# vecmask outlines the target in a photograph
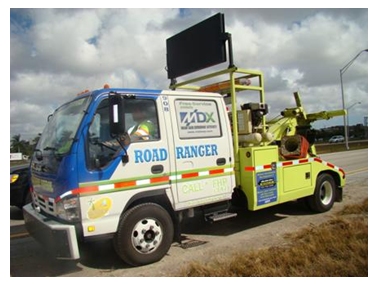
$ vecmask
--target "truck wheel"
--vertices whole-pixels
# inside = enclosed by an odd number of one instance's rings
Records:
[[[114,237],[114,243],[115,251],[123,261],[133,266],[145,265],[159,261],[169,251],[173,238],[173,222],[168,212],[162,207],[157,204],[151,203],[144,203],[136,206],[130,209],[121,217],[118,230]]]
[[[307,198],[307,202],[309,207],[314,211],[320,213],[328,211],[332,208],[335,201],[335,193],[336,185],[334,180],[332,176],[328,174],[320,174],[317,179],[315,190],[313,195]]]

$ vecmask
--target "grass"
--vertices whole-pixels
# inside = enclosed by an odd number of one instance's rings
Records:
[[[267,248],[255,251],[242,251],[231,256],[211,263],[204,263],[194,262],[189,264],[186,269],[182,270],[179,276],[204,277],[283,277],[287,276],[296,277],[368,277],[368,199],[361,203],[347,206],[332,217],[329,221],[318,226],[311,226],[303,229],[299,232],[287,235],[288,245]]]
[[[316,149],[318,154],[332,153],[337,152],[343,151],[347,151],[345,143],[336,143],[328,144],[330,143],[327,143],[323,144],[315,144]],[[356,150],[368,148],[368,143],[367,139],[362,141],[350,141],[349,146],[350,150]]]

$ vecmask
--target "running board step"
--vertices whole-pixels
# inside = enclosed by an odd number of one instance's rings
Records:
[[[223,213],[221,213],[207,216],[207,219],[212,222],[220,221],[226,219],[232,218],[237,216],[237,213],[233,213],[225,212]]]

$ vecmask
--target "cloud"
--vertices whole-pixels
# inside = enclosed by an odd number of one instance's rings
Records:
[[[306,109],[313,112],[325,109],[329,110],[342,108],[339,70],[360,51],[368,47],[368,9],[174,9],[154,9],[10,9],[10,135],[35,136],[41,132],[47,115],[60,104],[72,98],[81,90],[101,88],[105,82],[115,87],[167,89],[169,85],[166,70],[166,39],[218,12],[224,13],[226,30],[232,34],[235,64],[239,67],[260,70],[264,73],[266,98],[274,114],[293,103],[293,91],[300,91]],[[359,124],[367,114],[368,65],[366,53],[360,55],[344,75],[345,96],[348,104],[357,100],[362,102],[351,109],[351,121]],[[223,64],[218,67],[226,68],[227,64]]]

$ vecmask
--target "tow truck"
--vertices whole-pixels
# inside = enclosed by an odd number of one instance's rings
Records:
[[[314,146],[314,132],[311,128],[311,122],[345,114],[345,110],[324,111],[316,113],[306,113],[298,92],[294,92],[295,106],[284,108],[279,117],[267,121],[269,107],[265,100],[264,77],[261,71],[237,68],[234,64],[231,52],[229,67],[177,82],[176,77],[195,68],[190,66],[182,70],[183,64],[198,63],[193,60],[175,64],[181,57],[175,46],[182,47],[202,42],[214,33],[210,28],[208,34],[191,32],[211,25],[220,27],[217,38],[221,49],[227,40],[231,51],[231,37],[223,31],[223,14],[218,14],[181,34],[167,40],[169,90],[156,90],[125,88],[112,88],[107,85],[101,89],[83,92],[58,108],[50,118],[36,148],[31,161],[32,203],[23,207],[26,227],[30,234],[42,244],[42,248],[53,253],[58,259],[80,259],[79,243],[106,238],[112,239],[115,250],[122,260],[132,266],[146,265],[158,261],[164,257],[173,242],[181,242],[181,221],[194,217],[199,212],[209,223],[235,217],[238,213],[233,209],[241,206],[253,211],[295,200],[304,200],[310,209],[317,213],[330,210],[336,201],[342,200],[345,183],[344,170],[320,158]],[[154,125],[153,133],[145,133],[136,141],[128,129],[136,122],[132,114],[134,109],[143,109],[149,123]],[[190,42],[191,34],[203,34],[204,39]],[[240,105],[238,98],[240,91],[242,96]],[[205,67],[213,62],[205,62]],[[112,141],[111,147],[106,141]],[[216,41],[210,38],[209,43]]]

